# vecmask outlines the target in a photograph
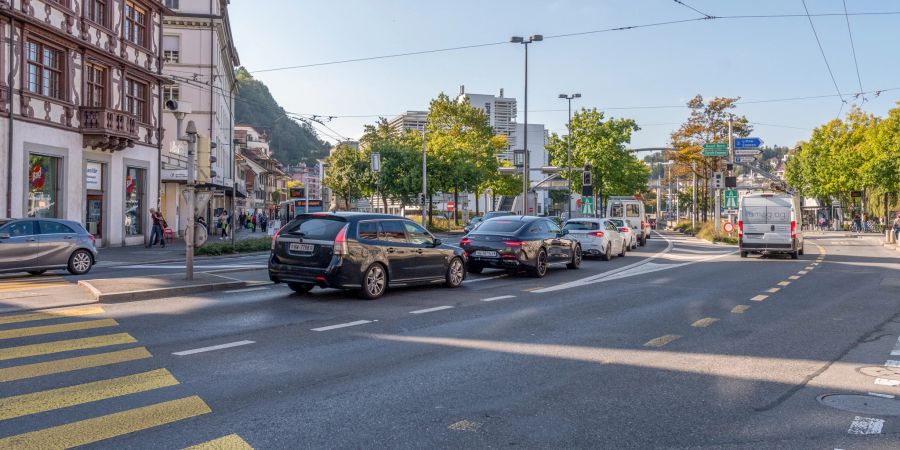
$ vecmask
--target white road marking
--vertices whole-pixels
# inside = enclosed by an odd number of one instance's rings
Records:
[[[793,280],[797,280],[800,279],[800,276],[790,276],[789,279]]]
[[[676,247],[674,251],[683,252],[701,254],[717,254],[730,253],[730,250],[725,249],[721,250],[699,250]]]
[[[411,311],[410,314],[423,314],[433,312],[450,309],[454,308],[454,306],[439,306],[441,307],[437,307],[420,310],[415,311]]]
[[[255,287],[239,289],[222,291],[224,292],[222,293],[240,293],[258,291],[271,289],[268,287],[262,286],[260,287]]]
[[[880,378],[876,378],[874,383],[877,385],[892,386],[900,386],[900,380],[895,380]]]
[[[889,367],[900,368],[900,361],[896,360],[887,360],[884,365],[885,367]]]
[[[803,271],[799,271],[798,274],[803,275],[805,275],[809,273],[809,271],[807,270],[801,270]]]
[[[751,301],[760,302],[765,300],[770,296],[766,295],[758,295],[752,298],[751,297]]]
[[[780,288],[771,288],[766,291],[766,292],[771,293],[776,293],[780,291]]]
[[[326,331],[343,328],[361,325],[372,323],[372,321],[364,320],[357,321],[340,324],[328,326],[317,328],[312,329],[312,331]]]
[[[240,341],[218,345],[183,351],[178,352],[174,352],[173,355],[182,356],[192,355],[194,354],[218,350],[253,344],[256,343],[253,341],[246,340],[244,341]]]
[[[871,418],[856,416],[848,430],[848,434],[861,435],[865,435],[880,434],[882,430],[885,421],[883,419]]]
[[[894,399],[895,397],[895,395],[886,394],[870,392],[869,391],[868,395],[878,397],[890,399]]]
[[[462,283],[471,283],[485,281],[501,278],[509,276],[508,274],[502,274],[497,276],[471,279],[466,280]]]
[[[480,300],[483,302],[490,302],[507,299],[514,298],[516,297],[512,295],[504,295],[506,296],[501,296],[484,299]]]
[[[234,265],[195,265],[193,269],[264,269],[268,267],[266,264],[236,264]],[[186,266],[182,265],[168,266],[170,265],[134,265],[130,266],[125,266],[109,267],[113,269],[167,269],[171,270],[180,269],[185,269]]]

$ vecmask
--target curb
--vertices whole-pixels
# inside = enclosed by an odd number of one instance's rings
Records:
[[[200,293],[242,288],[248,286],[246,281],[231,279],[232,281],[194,285],[140,290],[120,292],[104,294],[93,286],[89,281],[79,281],[78,285],[86,288],[99,303],[122,303],[157,299],[190,294]]]
[[[230,257],[234,257],[255,256],[266,255],[270,253],[270,251],[260,251],[262,252],[239,253],[215,256],[203,256],[197,257],[195,256],[194,261],[204,261],[220,259],[224,259]],[[126,261],[101,261],[104,263],[115,263],[124,266],[138,265],[159,264],[185,262],[184,257],[179,259],[158,260],[138,262],[132,261],[124,262]],[[101,269],[105,267],[97,266]]]

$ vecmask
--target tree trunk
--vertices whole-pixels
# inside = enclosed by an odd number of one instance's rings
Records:
[[[382,195],[382,201],[384,208],[384,212],[385,214],[389,214],[388,207],[388,201],[387,197],[383,194]]]
[[[455,225],[459,226],[459,217],[457,213],[457,211],[459,208],[459,189],[455,187],[454,192],[454,211],[452,211]]]
[[[433,206],[433,201],[431,197],[432,196],[429,196],[428,203],[428,209],[427,213],[428,217],[428,224],[429,228],[433,228],[433,216],[432,212]],[[425,210],[422,215],[426,214]]]

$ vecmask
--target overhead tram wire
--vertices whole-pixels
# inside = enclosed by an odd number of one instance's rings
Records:
[[[840,118],[840,116],[846,103],[837,83],[835,77],[828,61],[819,37],[809,12],[805,0],[801,0],[803,6],[808,20],[822,57],[825,63],[827,69],[836,91],[841,100],[841,107],[837,116]]]
[[[672,0],[676,3],[694,11],[695,12],[701,15],[706,19],[711,19],[715,17],[713,16],[705,13],[695,8],[680,0]]]
[[[846,0],[843,0],[844,15],[847,27],[850,42],[853,59],[857,77],[860,92],[864,91],[861,79],[859,66],[857,56],[855,49],[855,45],[851,28],[847,7]],[[868,100],[863,94],[862,99],[862,105]]]

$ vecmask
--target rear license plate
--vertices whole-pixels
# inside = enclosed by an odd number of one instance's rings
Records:
[[[494,258],[498,257],[498,256],[497,252],[493,251],[475,251],[474,254],[475,257],[485,257]]]
[[[291,252],[310,253],[314,250],[314,244],[291,243],[289,249]]]

